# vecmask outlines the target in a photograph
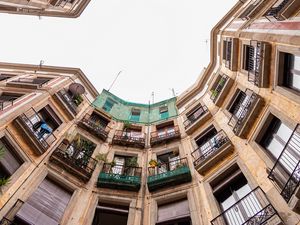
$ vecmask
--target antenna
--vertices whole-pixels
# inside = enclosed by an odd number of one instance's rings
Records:
[[[113,86],[117,79],[121,73],[123,71],[119,71],[119,72],[113,81],[108,90],[109,92],[110,90]]]
[[[43,63],[44,65],[44,60],[40,60],[39,66],[42,67]]]
[[[152,100],[152,104],[154,104],[154,92],[153,90],[151,94]]]

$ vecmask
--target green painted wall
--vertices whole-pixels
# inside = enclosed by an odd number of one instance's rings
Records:
[[[94,108],[103,108],[107,100],[114,102],[113,107],[108,112],[115,120],[131,122],[136,123],[149,124],[165,120],[172,117],[177,117],[178,113],[176,106],[176,97],[167,100],[152,104],[148,105],[149,104],[142,104],[130,102],[125,101],[116,96],[104,89],[103,89],[102,93],[97,97],[93,103]],[[140,117],[139,122],[133,121],[135,120],[130,120],[132,108],[139,109],[141,113],[140,112]],[[162,106],[168,106],[168,112],[163,115],[160,114],[159,109]]]

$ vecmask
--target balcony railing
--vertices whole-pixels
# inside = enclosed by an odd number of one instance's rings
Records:
[[[144,148],[145,146],[145,134],[141,132],[135,132],[129,131],[117,130],[113,138],[112,143],[115,144],[126,146],[136,147],[140,148]]]
[[[291,1],[289,0],[283,0],[278,6],[274,7],[271,8],[265,15],[265,16],[269,17],[273,17],[279,20],[280,20],[280,17],[278,15],[281,10]]]
[[[195,150],[191,153],[194,160],[194,166],[197,167],[213,156],[219,152],[222,147],[228,143],[230,143],[230,139],[227,136],[223,130],[222,130],[218,132],[218,133],[205,143],[200,146]]]
[[[18,78],[18,79],[10,81],[9,84],[14,84],[27,85],[25,86],[29,85],[32,85],[38,88],[40,88],[47,84],[48,83],[50,79],[46,78]]]
[[[226,83],[229,78],[228,76],[224,75],[223,75],[219,81],[216,87],[212,90],[211,97],[210,97],[213,102],[215,103],[223,89]]]
[[[233,132],[237,135],[241,132],[242,128],[245,124],[247,119],[248,118],[252,108],[253,108],[258,99],[258,95],[251,90],[247,89],[244,94],[245,94],[246,98],[248,98],[245,102],[243,98],[240,102],[239,101],[235,107],[236,114],[234,112],[229,120],[228,125],[233,128]]]
[[[287,203],[288,203],[295,192],[298,188],[300,183],[300,155],[299,157],[300,149],[300,125],[297,125],[277,160],[270,172],[268,177],[276,183],[280,189],[280,193]]]
[[[142,168],[140,167],[130,167],[123,165],[114,165],[107,163],[106,162],[103,166],[102,170],[99,175],[98,180],[97,186],[103,188],[122,189],[120,190],[138,191],[140,188],[141,180]]]
[[[191,180],[191,175],[190,170],[188,166],[187,158],[182,158],[177,160],[173,160],[168,163],[160,164],[154,167],[149,167],[148,170],[149,174],[147,183],[149,191],[153,191],[162,188],[167,187],[171,187],[174,185],[182,184],[183,183],[190,182]]]
[[[75,103],[73,97],[71,96],[70,95],[66,90],[63,89],[61,90],[57,93],[58,96],[61,100],[66,105],[68,110],[70,110],[73,115],[77,115],[78,107]]]
[[[6,80],[13,77],[15,75],[5,74],[0,74],[0,81]]]
[[[100,120],[96,120],[92,119],[91,115],[87,114],[86,114],[83,119],[79,122],[79,125],[83,126],[85,128],[93,134],[98,137],[104,141],[107,139],[109,131],[109,129],[106,124],[102,123],[101,122]]]
[[[275,216],[279,216],[276,210],[271,204],[263,191],[260,187],[257,187],[230,207],[227,209],[214,219],[211,222],[212,225],[259,225],[266,224],[266,222]]]
[[[5,107],[12,106],[13,106],[14,102],[17,98],[18,97],[6,96],[0,96],[0,111],[2,111]]]
[[[150,142],[152,146],[158,144],[179,138],[180,138],[180,131],[178,126],[175,126],[171,128],[169,127],[165,129],[162,129],[152,132],[151,131],[151,135]]]
[[[91,154],[86,153],[86,149],[82,148],[79,148],[74,145],[67,145],[63,143],[61,143],[58,147],[52,154],[49,160],[61,166],[66,170],[75,176],[84,181],[87,182],[90,178],[97,164],[97,160],[91,157]]]
[[[16,122],[19,126],[25,133],[27,137],[27,140],[31,142],[36,151],[37,154],[40,155],[47,151],[52,144],[52,143],[56,141],[56,136],[52,133],[46,133],[42,132],[41,127],[37,126],[37,124],[41,122],[43,120],[36,111],[32,108],[30,110],[25,113],[21,114],[18,118],[17,116]]]
[[[208,108],[204,105],[203,107],[202,105],[195,111],[194,111],[192,115],[188,116],[187,120],[184,121],[185,130],[186,129],[187,129],[192,125],[199,119],[207,112],[208,112]]]

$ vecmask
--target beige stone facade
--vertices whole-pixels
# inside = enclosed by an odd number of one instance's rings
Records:
[[[43,224],[35,218],[30,218],[30,214],[37,215],[28,205],[45,217],[54,219],[44,224],[78,225],[105,224],[118,224],[117,215],[122,215],[128,225],[202,225],[283,224],[290,225],[299,224],[300,205],[299,176],[300,166],[300,79],[300,51],[300,2],[293,0],[255,0],[238,2],[211,31],[211,62],[194,84],[177,98],[178,116],[165,119],[155,123],[145,124],[116,120],[109,111],[117,101],[106,101],[102,108],[95,108],[92,104],[99,94],[80,69],[0,63],[0,144],[11,152],[19,166],[11,168],[0,158],[0,165],[10,169],[10,183],[0,187],[0,218],[3,224],[20,224],[17,219],[27,219],[33,224]],[[37,205],[41,204],[34,196],[38,196],[37,190],[43,193],[47,187],[41,188],[45,179],[69,193],[61,196],[54,192],[49,207],[55,203],[63,207],[51,215],[47,215],[47,207],[40,209]],[[45,120],[52,131],[44,135],[41,128]],[[69,199],[65,204],[59,203],[58,196]],[[159,164],[152,167],[148,162],[152,159]],[[74,157],[78,144],[82,150]],[[101,222],[101,216],[112,220]],[[160,108],[159,113],[164,114],[166,109]],[[133,115],[138,115],[139,111],[135,110]]]

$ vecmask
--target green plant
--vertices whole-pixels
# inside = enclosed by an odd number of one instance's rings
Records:
[[[0,150],[0,159],[4,156],[5,152],[4,147],[1,147]]]
[[[211,95],[212,97],[216,97],[218,93],[216,90],[211,90],[212,94]]]
[[[9,184],[10,180],[9,176],[8,178],[4,177],[2,178],[0,178],[0,187],[2,187],[8,184]]]
[[[101,153],[97,154],[95,158],[96,158],[97,161],[101,161],[105,163],[106,161],[107,163],[107,153],[103,154],[105,153]]]
[[[110,162],[111,167],[112,167],[116,166],[116,162],[113,160],[114,161]]]
[[[219,85],[223,86],[224,82],[225,84],[225,79],[222,77],[219,82]]]
[[[137,157],[132,157],[128,160],[127,165],[127,166],[132,167],[138,167]]]
[[[76,95],[73,100],[77,107],[78,106],[83,102],[83,99],[81,95]]]
[[[156,160],[152,159],[149,161],[149,165],[152,167],[154,167],[158,166],[158,162]]]

